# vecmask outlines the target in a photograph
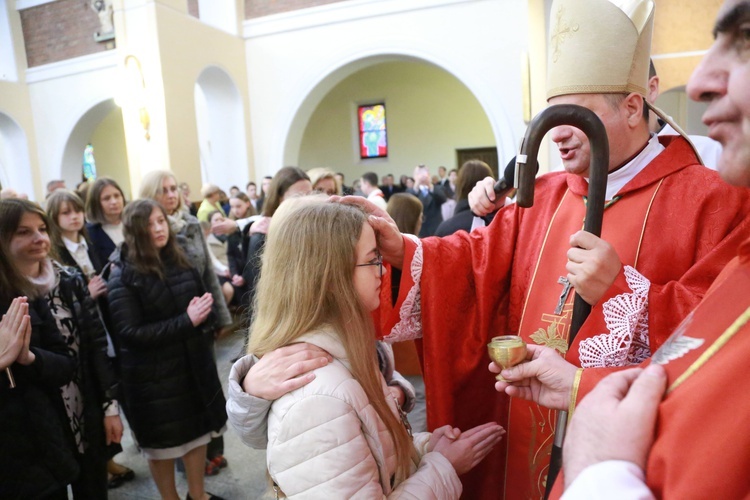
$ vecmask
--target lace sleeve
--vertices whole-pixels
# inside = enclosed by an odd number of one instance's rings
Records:
[[[648,323],[648,296],[651,285],[650,281],[631,266],[625,266],[624,273],[627,284],[631,292],[618,295],[605,302],[602,307],[608,332],[581,341],[579,348],[581,366],[585,368],[623,366],[637,364],[651,356]]]
[[[423,260],[423,248],[421,240],[415,236],[411,235],[403,235],[416,243],[416,248],[409,270],[413,284],[399,310],[399,320],[388,335],[383,340],[390,343],[421,338],[422,334],[421,309],[421,279]]]

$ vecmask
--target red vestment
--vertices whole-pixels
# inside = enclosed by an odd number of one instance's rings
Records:
[[[719,498],[724,499],[746,498],[750,491],[750,434],[745,426],[750,422],[750,378],[748,372],[750,353],[750,239],[740,247],[739,257],[727,266],[698,307],[683,321],[674,334],[649,361],[662,363],[668,375],[668,392],[659,407],[655,440],[650,452],[646,470],[646,482],[656,497],[687,499]],[[608,370],[584,370],[578,392],[579,400],[590,391]],[[559,497],[562,481],[557,480],[552,497]]]
[[[542,497],[554,425],[554,412],[515,399],[512,403],[494,390],[486,344],[493,336],[519,333],[528,342],[559,346],[566,341],[573,293],[569,295],[560,314],[553,314],[562,288],[557,279],[566,275],[565,264],[570,234],[581,228],[587,184],[583,178],[556,172],[537,179],[535,205],[527,210],[511,204],[500,211],[488,229],[417,241],[405,237],[406,250],[399,298],[385,330],[391,332],[387,340],[405,340],[424,332],[422,347],[429,428],[450,424],[465,429],[493,420],[508,428],[508,437],[478,467],[463,477],[465,498],[526,498]],[[750,202],[746,191],[728,186],[715,173],[699,165],[689,145],[679,137],[664,138],[667,148],[618,192],[619,200],[604,212],[604,240],[609,239],[625,265],[613,285],[592,311],[566,358],[578,365],[580,350],[602,365],[636,362],[648,356],[696,305],[724,265],[736,254],[737,248],[750,229]],[[582,339],[594,339],[587,349],[577,347]],[[506,487],[506,454],[509,467]]]

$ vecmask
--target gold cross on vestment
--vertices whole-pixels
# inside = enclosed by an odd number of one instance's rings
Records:
[[[573,33],[578,31],[579,25],[577,24],[570,26],[567,22],[562,19],[564,11],[563,6],[560,6],[556,15],[556,22],[554,32],[551,37],[551,41],[554,46],[553,53],[553,62],[557,63],[560,53],[560,47],[566,38]]]

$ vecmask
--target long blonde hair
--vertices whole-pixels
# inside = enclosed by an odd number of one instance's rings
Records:
[[[156,200],[163,194],[163,183],[166,178],[172,178],[177,185],[177,178],[170,170],[154,170],[145,174],[141,179],[140,198],[146,198]],[[182,211],[184,206],[182,194],[179,194],[178,198],[178,204],[175,212]]]
[[[282,205],[272,220],[262,258],[262,272],[257,285],[254,312],[248,351],[259,357],[280,347],[294,343],[300,336],[324,325],[329,325],[337,334],[345,349],[353,377],[359,382],[373,407],[384,423],[394,442],[397,460],[396,478],[399,483],[409,476],[413,446],[411,439],[399,418],[392,412],[386,401],[377,362],[374,326],[369,312],[360,300],[353,283],[356,261],[355,248],[367,221],[365,213],[357,207],[336,203],[325,203],[315,196],[297,200],[289,200]]]

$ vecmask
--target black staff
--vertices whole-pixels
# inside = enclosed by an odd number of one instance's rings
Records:
[[[516,186],[518,190],[516,202],[521,207],[527,208],[533,206],[535,179],[538,169],[538,150],[543,138],[548,131],[556,126],[567,125],[573,126],[583,131],[589,139],[591,152],[589,175],[589,183],[584,230],[599,237],[601,232],[606,192],[609,158],[609,146],[605,128],[597,115],[589,109],[577,105],[563,104],[548,107],[537,115],[528,126],[520,151],[516,159]],[[562,466],[562,447],[565,435],[567,420],[567,411],[558,411],[555,435],[546,485],[545,499],[548,498],[555,480]],[[591,305],[585,302],[580,295],[576,292],[568,342],[568,348],[591,311]],[[495,186],[496,192],[503,188],[499,181]]]

